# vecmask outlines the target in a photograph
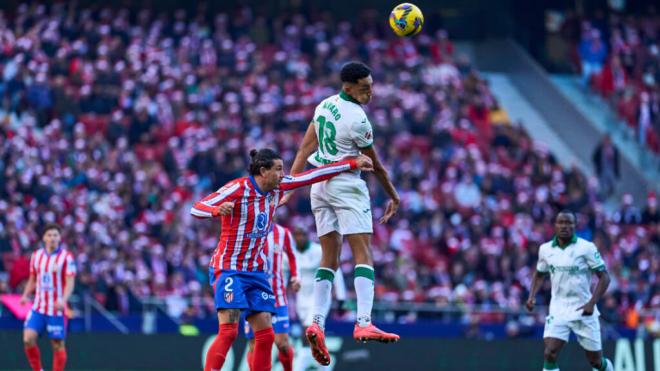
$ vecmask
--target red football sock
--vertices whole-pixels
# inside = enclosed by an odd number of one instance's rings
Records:
[[[39,349],[37,345],[32,346],[24,348],[29,364],[33,371],[41,371],[42,367],[40,359],[40,353]]]
[[[224,363],[226,355],[231,346],[238,334],[238,323],[228,323],[226,324],[220,324],[219,328],[219,332],[207,353],[204,371],[219,371]]]
[[[253,360],[253,367],[252,371],[270,371],[272,366],[271,359],[271,355],[272,347],[275,337],[272,327],[255,332],[255,344]]]
[[[247,356],[248,365],[250,370],[253,370],[254,352],[255,351],[248,351]]]
[[[63,348],[58,350],[53,353],[53,371],[64,371],[64,369],[67,359],[67,355],[66,350],[67,349]]]
[[[294,356],[294,351],[292,346],[288,346],[286,352],[284,352],[280,351],[278,357],[283,367],[284,371],[292,371],[293,362]]]

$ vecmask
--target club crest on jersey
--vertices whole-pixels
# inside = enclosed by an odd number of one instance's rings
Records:
[[[233,301],[234,297],[234,296],[233,292],[225,292],[224,295],[224,299],[226,303],[231,303]]]

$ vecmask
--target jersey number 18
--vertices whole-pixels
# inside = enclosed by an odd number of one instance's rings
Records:
[[[326,118],[320,114],[317,119],[318,125],[319,123],[318,130],[319,128],[318,134],[319,148],[321,152],[330,154],[331,155],[336,155],[338,151],[335,143],[336,129],[334,125],[331,121],[326,121]]]

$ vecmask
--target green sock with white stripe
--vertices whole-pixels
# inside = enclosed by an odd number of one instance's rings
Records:
[[[544,371],[559,371],[559,368],[556,362],[554,362],[544,361]]]
[[[365,264],[359,264],[355,266],[354,277],[354,282],[357,299],[357,322],[360,327],[367,327],[371,322],[371,315],[374,297],[374,284],[375,276],[373,267]]]
[[[314,287],[314,301],[312,309],[313,317],[313,322],[323,329],[325,324],[325,319],[330,308],[332,297],[332,286],[335,274],[332,269],[324,267],[320,267],[316,273]]]

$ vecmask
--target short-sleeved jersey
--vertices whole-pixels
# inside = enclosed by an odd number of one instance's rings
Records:
[[[358,167],[356,160],[348,160],[329,165],[291,176],[284,177],[279,187],[269,192],[262,192],[253,177],[245,177],[234,180],[194,204],[189,213],[198,218],[211,218],[216,207],[225,202],[235,202],[231,215],[221,217],[221,230],[219,242],[209,264],[218,272],[222,270],[232,270],[252,272],[262,272],[267,270],[266,264],[267,260],[263,250],[267,235],[270,230],[274,213],[284,192],[329,179],[345,171],[353,170]]]
[[[295,253],[301,286],[301,289],[297,292],[296,299],[297,305],[309,305],[313,298],[315,277],[321,262],[322,252],[321,244],[309,242],[302,250],[296,249]],[[335,278],[333,286],[335,290],[335,295],[338,300],[346,300],[347,293],[341,269],[338,269],[335,274]]]
[[[315,109],[313,121],[317,135],[318,143],[317,151],[308,157],[308,162],[315,166],[319,166],[339,161],[348,156],[356,156],[360,154],[360,150],[369,147],[373,144],[373,134],[372,127],[361,105],[343,92],[329,97],[322,101]]]
[[[541,245],[539,252],[539,257],[536,269],[540,272],[549,273],[551,277],[551,298],[549,315],[569,321],[578,319],[582,316],[582,312],[576,309],[587,303],[591,298],[591,282],[592,272],[606,270],[605,264],[597,248],[593,243],[580,238],[574,237],[570,244],[563,248],[558,245],[556,238]],[[598,309],[595,308],[594,315],[599,315]]]
[[[62,298],[67,277],[72,277],[76,275],[76,271],[75,262],[71,253],[63,247],[60,247],[49,254],[45,248],[41,248],[32,254],[30,262],[30,275],[34,277],[36,282],[35,299],[33,305],[33,310],[45,315],[54,316],[60,316],[64,315],[63,311],[56,309],[55,304],[58,299]]]
[[[298,276],[296,260],[294,253],[295,247],[295,242],[290,231],[286,228],[278,224],[274,224],[272,229],[267,238],[267,242],[265,248],[265,253],[268,259],[269,273],[271,280],[271,286],[276,299],[276,308],[287,304],[287,300],[286,291],[287,285],[284,278],[284,269],[283,265],[285,253],[289,266],[289,271],[292,278]]]

